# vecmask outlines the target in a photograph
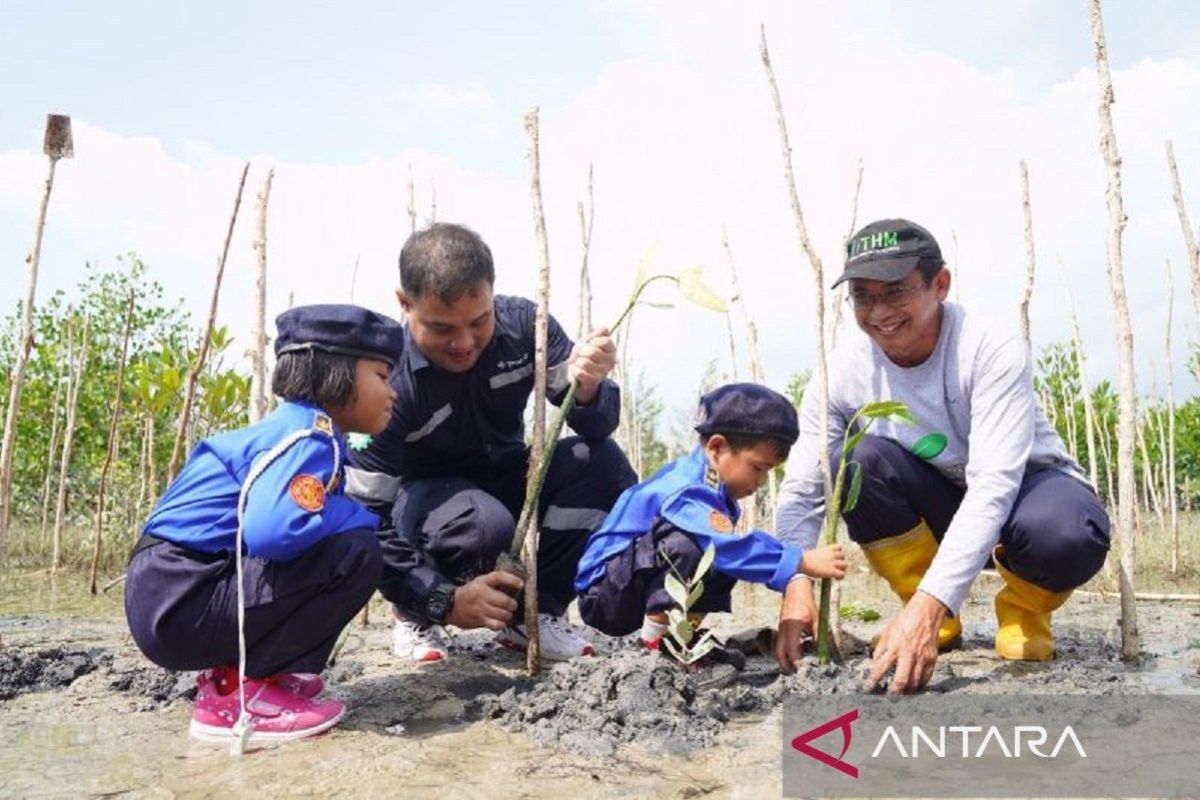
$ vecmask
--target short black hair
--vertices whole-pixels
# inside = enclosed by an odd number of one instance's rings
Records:
[[[920,271],[924,283],[928,286],[945,265],[945,263],[942,259],[928,258],[922,258],[918,263],[916,269]]]
[[[449,305],[482,282],[490,287],[494,286],[494,267],[491,251],[481,237],[474,231],[462,225],[449,223],[436,223],[412,234],[403,246],[399,259],[401,287],[411,299],[416,300],[425,295],[433,295]]]
[[[784,439],[771,436],[752,435],[737,433],[727,433],[720,431],[712,431],[705,435],[701,435],[700,439],[701,445],[706,444],[713,435],[721,435],[727,442],[734,453],[766,443],[770,445],[772,453],[782,462],[788,458],[792,443]]]
[[[285,400],[307,402],[325,409],[341,408],[352,402],[356,398],[355,379],[358,357],[326,352],[314,349],[283,353],[278,357],[272,375],[272,392]]]

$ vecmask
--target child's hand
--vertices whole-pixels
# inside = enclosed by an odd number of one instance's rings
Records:
[[[841,545],[835,544],[810,550],[804,553],[800,566],[800,573],[816,578],[828,578],[841,579],[846,575],[847,563]]]

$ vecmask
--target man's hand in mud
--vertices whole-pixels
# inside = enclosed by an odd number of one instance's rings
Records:
[[[507,572],[495,571],[478,577],[456,589],[452,608],[446,622],[462,629],[485,628],[498,631],[508,624],[517,608],[516,597],[525,585],[520,578]]]
[[[872,669],[867,681],[867,690],[873,690],[894,667],[894,671],[888,691],[893,695],[911,693],[926,685],[932,676],[938,653],[938,631],[947,614],[947,608],[931,595],[918,591],[897,617],[888,624],[880,635],[872,657]]]
[[[801,642],[805,636],[814,637],[817,615],[812,584],[808,579],[799,578],[791,581],[786,587],[781,606],[778,628],[775,644],[775,655],[781,671],[785,673],[793,673],[800,660]]]

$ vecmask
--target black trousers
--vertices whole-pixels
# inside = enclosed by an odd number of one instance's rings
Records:
[[[404,481],[393,509],[393,530],[383,532],[384,573],[380,592],[412,618],[424,619],[420,601],[431,587],[414,585],[414,560],[459,585],[493,570],[498,556],[510,547],[526,489],[525,470],[515,469],[508,473],[475,480],[455,477]],[[573,579],[588,536],[597,529],[624,489],[637,481],[625,456],[612,440],[589,441],[579,437],[568,437],[555,446],[539,502],[540,535],[538,553],[539,610],[560,616],[574,597]]]
[[[283,672],[321,672],[341,630],[374,593],[381,571],[381,555],[375,531],[362,529],[327,537],[293,560],[274,561],[248,557],[243,558],[247,660],[246,675],[259,679]],[[146,657],[160,666],[174,670],[197,670],[238,663],[236,564],[232,552],[204,553],[165,542],[136,551],[129,565],[125,589],[126,616],[133,638]]]

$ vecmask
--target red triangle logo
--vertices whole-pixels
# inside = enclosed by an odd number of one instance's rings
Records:
[[[839,771],[855,779],[859,778],[859,771],[857,767],[842,760],[850,745],[852,736],[851,724],[859,718],[859,709],[855,709],[797,736],[791,743],[792,748],[803,754]],[[840,728],[843,738],[841,753],[836,757],[813,747],[808,743]]]

